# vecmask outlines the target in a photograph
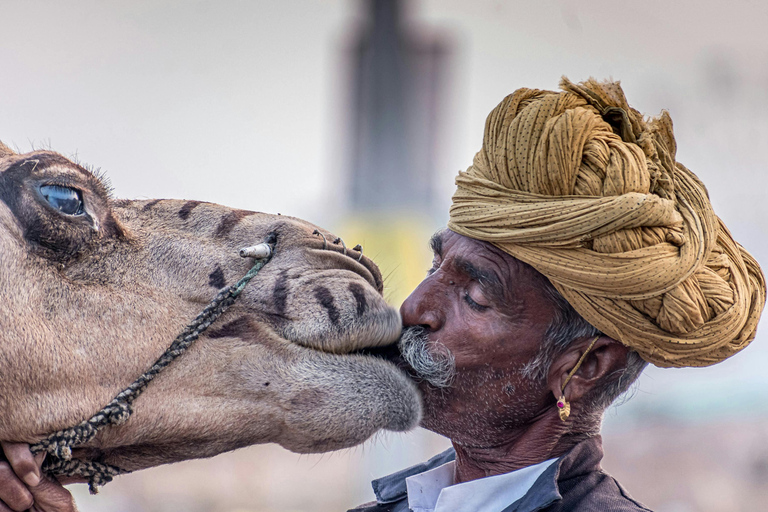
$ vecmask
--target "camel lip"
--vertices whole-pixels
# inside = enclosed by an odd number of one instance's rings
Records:
[[[112,465],[126,472],[130,472],[184,459],[171,455],[168,460],[161,460],[164,454],[162,446],[144,443],[134,444],[137,440],[129,441],[125,440],[119,441],[110,435],[108,439],[96,438],[88,445],[73,449],[72,458],[88,462],[98,462]],[[347,360],[351,365],[362,364],[362,359],[381,359],[381,363],[376,365],[377,371],[371,373],[385,379],[381,382],[389,381],[406,395],[408,381],[412,381],[399,363],[401,359],[397,343],[383,346],[362,348],[352,352],[337,354],[325,352],[308,347],[298,346],[303,351],[321,353],[331,357]],[[409,420],[407,428],[395,425],[393,429],[390,424],[377,426],[377,429],[400,431],[413,428],[419,420]],[[88,478],[62,476],[57,479],[64,484],[88,482]],[[348,446],[340,442],[331,444],[333,450]],[[312,451],[327,451],[323,440],[320,446]],[[400,374],[400,379],[391,379],[388,375]],[[414,397],[418,402],[418,390],[413,388]],[[111,444],[117,440],[117,444]],[[355,444],[363,441],[359,440]]]
[[[386,345],[373,345],[345,350],[325,350],[321,348],[304,344],[286,338],[282,338],[287,342],[303,351],[307,351],[322,354],[329,356],[342,358],[364,356],[362,357],[384,360],[394,364],[398,369],[402,370],[410,368],[402,357],[398,346],[398,342],[391,343]]]
[[[273,332],[279,337],[293,345],[329,354],[342,355],[356,354],[384,356],[388,350],[394,355],[397,347],[384,348],[398,341],[401,330],[401,320],[397,310],[387,305],[384,309],[377,303],[362,314],[358,311],[356,320],[345,320],[346,324],[331,325],[327,322],[302,319],[292,320],[281,315],[270,315],[268,321]],[[350,316],[355,314],[354,306],[345,305],[344,315]]]

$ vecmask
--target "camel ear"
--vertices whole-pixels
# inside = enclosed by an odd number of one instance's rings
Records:
[[[0,158],[13,155],[16,154],[11,149],[0,141]]]

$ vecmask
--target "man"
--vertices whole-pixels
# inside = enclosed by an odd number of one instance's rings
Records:
[[[637,378],[648,361],[659,366],[704,366],[716,363],[743,349],[752,339],[765,299],[765,281],[754,259],[734,242],[713,211],[699,178],[674,161],[675,143],[668,114],[648,121],[628,105],[619,84],[590,81],[577,85],[563,79],[561,93],[522,89],[504,99],[487,118],[483,146],[468,171],[459,175],[448,227],[431,240],[435,258],[430,273],[400,308],[405,328],[400,351],[424,392],[424,427],[451,438],[454,448],[428,462],[372,482],[377,500],[355,511],[482,512],[647,510],[601,469],[600,425],[604,409]]]
[[[455,447],[422,466],[373,482],[380,504],[360,507],[366,511],[434,510],[439,511],[536,510],[559,501],[555,510],[646,510],[627,495],[613,479],[598,469],[601,453],[599,433],[603,409],[635,380],[647,363],[624,346],[601,334],[577,315],[540,273],[491,245],[444,230],[433,238],[435,261],[430,274],[400,308],[406,328],[401,344],[404,358],[426,382],[420,386],[424,394],[425,413],[422,426],[450,438]],[[568,494],[557,488],[556,480],[568,480]],[[440,492],[441,486],[468,482]],[[565,395],[562,409],[555,402]],[[567,404],[569,416],[559,414]],[[525,492],[536,481],[535,492]],[[436,342],[440,348],[433,357]]]
[[[404,367],[419,381],[424,397],[424,427],[451,438],[454,448],[423,464],[372,482],[377,500],[355,511],[481,512],[647,510],[599,467],[602,451],[599,433],[603,410],[637,378],[648,361],[659,366],[708,366],[741,351],[752,339],[765,301],[765,281],[756,261],[733,240],[712,210],[703,183],[674,159],[675,143],[668,114],[647,121],[628,104],[618,83],[572,83],[564,79],[561,93],[522,89],[504,99],[488,117],[483,146],[468,171],[459,175],[448,228],[433,237],[434,262],[429,274],[400,308],[405,329],[400,344]],[[31,487],[29,491],[12,474],[8,464],[0,465],[0,497],[16,509],[35,500],[39,510],[73,510],[66,491],[42,479],[24,446],[3,445],[17,475]],[[45,500],[60,500],[58,505],[46,506]]]

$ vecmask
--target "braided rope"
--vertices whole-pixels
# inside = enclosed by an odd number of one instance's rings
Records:
[[[41,470],[51,475],[88,477],[90,494],[97,494],[98,487],[111,481],[114,476],[130,472],[114,466],[95,461],[85,461],[72,458],[72,449],[81,446],[94,438],[98,431],[110,425],[120,425],[126,422],[133,412],[132,405],[155,377],[188,349],[210,325],[234,303],[248,283],[270,259],[271,254],[264,258],[256,260],[254,266],[235,284],[220,291],[195,319],[177,336],[169,347],[148,370],[113,398],[111,402],[88,419],[73,427],[61,430],[48,436],[30,448],[33,453],[48,452]]]

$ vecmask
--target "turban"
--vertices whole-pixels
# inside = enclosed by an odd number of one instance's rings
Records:
[[[676,146],[669,114],[663,111],[658,118],[646,119],[628,104],[619,83],[590,80],[576,85],[563,77],[560,92],[520,89],[505,98],[487,117],[482,148],[467,171],[457,177],[448,226],[454,232],[491,243],[541,272],[584,319],[607,335],[638,352],[646,361],[662,367],[709,366],[730,357],[752,341],[765,300],[765,279],[755,259],[737,243],[714,212],[704,185],[695,174],[675,160]]]

